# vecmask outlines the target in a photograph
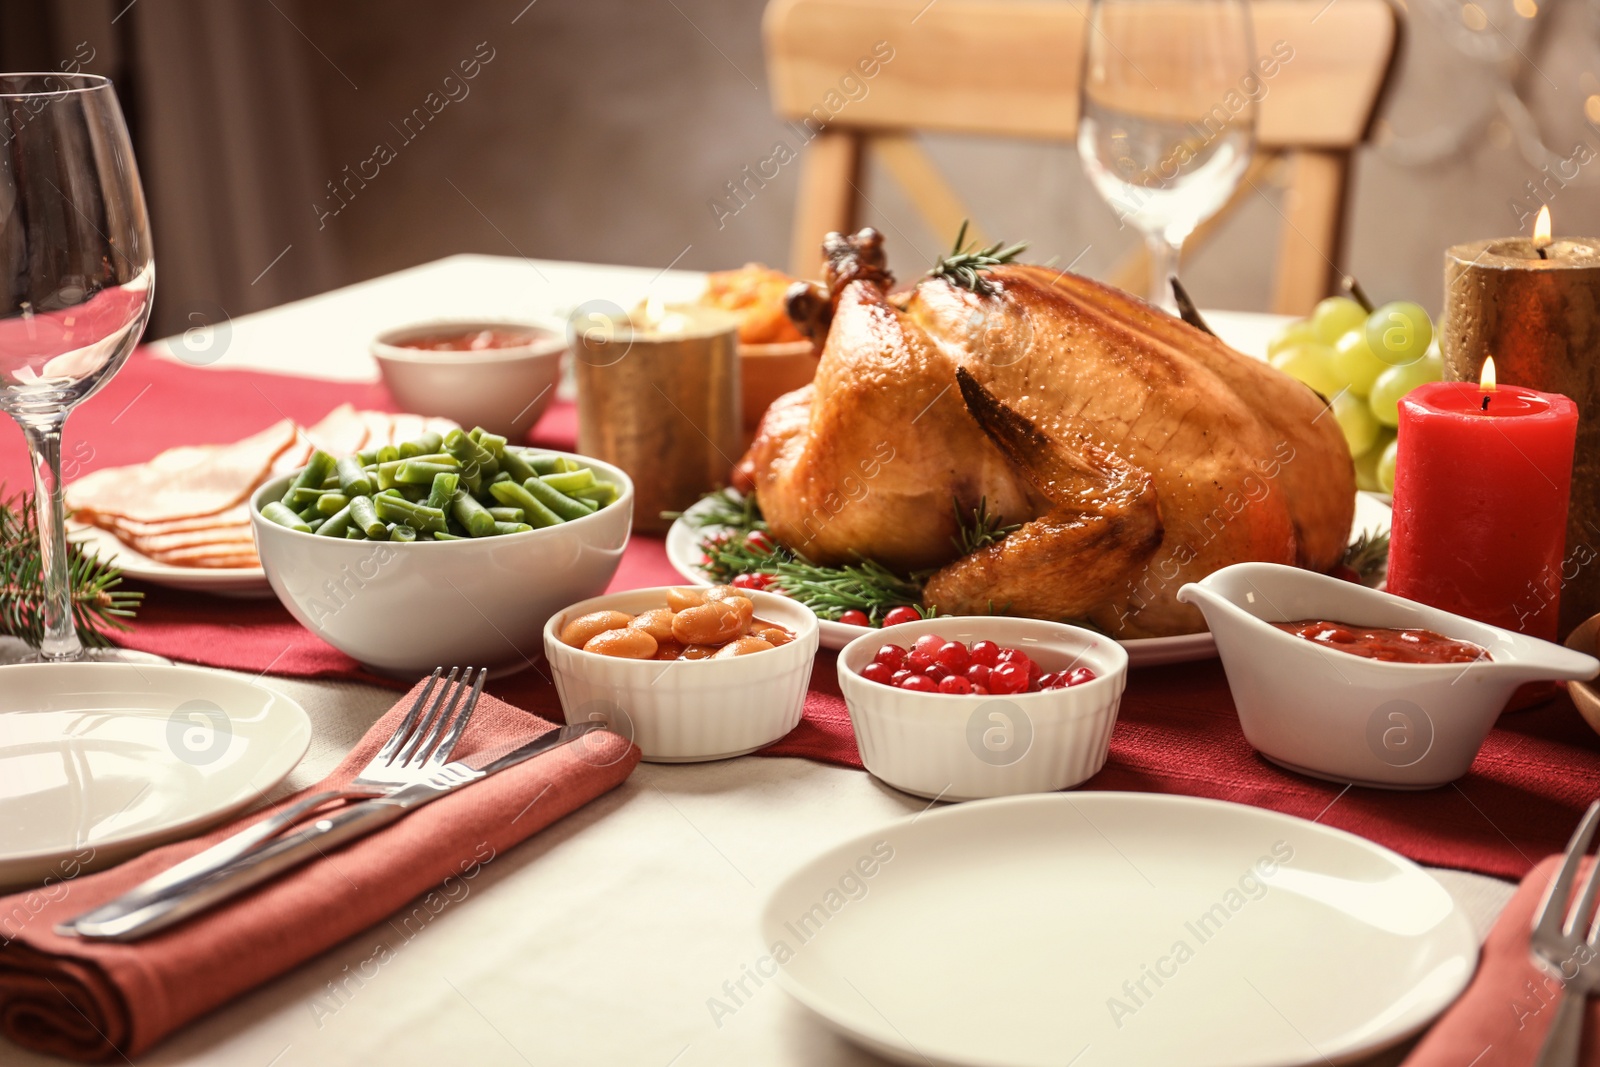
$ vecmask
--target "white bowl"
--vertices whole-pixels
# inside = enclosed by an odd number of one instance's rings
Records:
[[[568,723],[601,720],[639,745],[645,760],[655,762],[691,762],[721,759],[751,753],[785,736],[800,720],[819,639],[816,617],[808,608],[786,597],[746,590],[757,616],[795,633],[794,641],[769,650],[723,660],[633,660],[599,655],[566,645],[558,636],[566,621],[594,611],[614,610],[635,614],[665,606],[666,586],[607,595],[576,603],[552,616],[544,627],[544,649]]]
[[[853,640],[839,653],[838,676],[864,763],[868,771],[893,787],[923,797],[954,801],[1059,790],[1081,784],[1104,766],[1126,679],[1128,653],[1112,639],[1079,627],[1033,619],[951,615],[879,629]],[[1089,666],[1098,678],[1069,688],[1010,695],[952,695],[909,691],[866,680],[860,674],[882,645],[892,643],[909,649],[918,637],[929,633],[968,644],[984,639],[1024,651],[1048,673],[1075,666]]]
[[[260,516],[262,502],[280,499],[293,475],[267,482],[251,498],[251,518],[258,553],[272,590],[297,620],[325,641],[376,671],[412,679],[442,665],[485,666],[507,672],[531,665],[539,653],[539,635],[547,619],[570,601],[602,592],[615,573],[630,534],[633,486],[623,471],[588,457],[563,454],[593,469],[598,479],[619,485],[619,499],[585,518],[521,533],[478,539],[401,543],[321,537],[280,526]]]
[[[1330,576],[1276,564],[1244,563],[1227,567],[1179,590],[1178,600],[1199,606],[1214,634],[1246,739],[1269,760],[1315,777],[1385,788],[1420,789],[1441,786],[1466,774],[1485,738],[1517,686],[1530,681],[1591,678],[1600,672],[1600,659]],[[1288,633],[1269,623],[1319,618],[1370,627],[1421,628],[1486,648],[1491,659],[1463,664],[1404,664],[1359,657]]]
[[[529,324],[473,320],[444,320],[391,329],[376,336],[370,347],[386,386],[402,409],[418,414],[448,418],[467,428],[478,426],[518,443],[548,407],[559,379],[562,354],[568,349],[565,338],[547,329]],[[513,347],[465,352],[443,352],[400,347],[399,342],[442,333],[467,332],[484,329],[513,330],[530,334],[529,343]]]

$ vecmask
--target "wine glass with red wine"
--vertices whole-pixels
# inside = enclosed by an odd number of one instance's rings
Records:
[[[101,659],[163,663],[159,658],[119,649],[85,649],[78,639],[72,608],[61,478],[61,433],[70,410],[109,381],[138,342],[149,315],[154,268],[146,203],[121,109],[109,79],[93,75],[54,73],[0,74],[0,405],[23,429],[32,457],[43,582],[43,638],[34,659],[51,663]]]

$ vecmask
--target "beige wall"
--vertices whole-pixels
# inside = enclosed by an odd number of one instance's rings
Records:
[[[461,0],[447,4],[408,0],[277,0],[269,7],[202,0],[143,0],[128,13],[139,65],[133,70],[146,132],[164,130],[165,148],[144,147],[161,263],[160,325],[175,329],[187,307],[215,297],[233,314],[460,251],[698,268],[726,267],[752,259],[784,264],[798,168],[789,164],[745,209],[720,225],[707,205],[745,165],[766,157],[783,128],[768,110],[756,0]],[[1495,25],[1461,43],[1488,51],[1476,66],[1448,47],[1447,34],[1463,35],[1458,0],[1412,0],[1410,55],[1385,125],[1403,138],[1397,150],[1364,150],[1356,168],[1349,262],[1375,298],[1411,297],[1438,309],[1442,250],[1449,244],[1514,231],[1508,203],[1538,171],[1522,158],[1506,123],[1478,124],[1460,155],[1421,167],[1400,166],[1391,156],[1472,118],[1492,96],[1493,49],[1512,39],[1532,62],[1523,81],[1548,142],[1565,154],[1581,136],[1600,146],[1600,136],[1582,120],[1586,95],[1600,118],[1594,29],[1581,6],[1548,1],[1538,24],[1518,19],[1511,0],[1477,0]],[[1033,241],[1032,254],[1104,276],[1136,241],[1086,185],[1071,147],[941,138],[930,148],[989,235]],[[1274,205],[1254,196],[1184,274],[1202,305],[1265,308],[1279,216]],[[894,265],[903,277],[918,274],[951,237],[925,230],[891,181],[873,170],[867,177],[868,219],[887,231]],[[1554,202],[1558,232],[1600,234],[1600,164],[1592,164]],[[268,145],[242,164],[234,136],[193,128],[205,148],[185,154],[170,143],[209,114],[222,122],[259,124]],[[411,141],[397,130],[405,115],[456,93]],[[201,224],[196,190],[227,181],[230,192]],[[349,184],[344,207],[325,188],[364,166],[375,178]],[[472,81],[446,86],[445,78],[475,56],[485,57]],[[246,285],[277,249],[293,245],[269,278]],[[1548,25],[1549,44],[1521,39],[1533,25]],[[395,151],[381,166],[369,161],[380,143]]]

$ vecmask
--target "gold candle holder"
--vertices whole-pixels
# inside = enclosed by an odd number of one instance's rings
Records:
[[[1560,599],[1560,631],[1563,635],[1600,609],[1600,239],[1551,239],[1501,238],[1451,247],[1445,255],[1445,310],[1440,326],[1440,346],[1446,380],[1478,381],[1485,358],[1492,355],[1500,381],[1567,395],[1577,403],[1580,415],[1574,461],[1565,558],[1558,588],[1530,589],[1524,594],[1530,611],[1551,599]]]
[[[579,451],[624,469],[635,483],[634,530],[662,534],[671,524],[661,513],[686,509],[708,491],[727,485],[740,451],[740,389],[736,316],[722,310],[696,305],[657,305],[653,303],[596,328],[575,332],[573,348],[578,392]]]

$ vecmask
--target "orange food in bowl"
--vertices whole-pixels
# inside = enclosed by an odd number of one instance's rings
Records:
[[[758,263],[750,263],[739,269],[711,273],[708,277],[707,288],[700,302],[737,313],[740,318],[739,342],[746,345],[786,343],[806,340],[788,316],[786,309],[786,293],[794,278]]]
[[[754,617],[754,604],[738,590],[728,586],[670,589],[665,596],[668,605],[631,616],[621,611],[595,611],[568,621],[559,632],[562,643],[585,651],[617,658],[669,660],[724,659],[768,650],[794,641],[794,634],[778,624]]]

